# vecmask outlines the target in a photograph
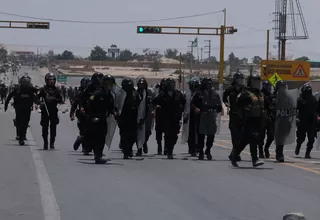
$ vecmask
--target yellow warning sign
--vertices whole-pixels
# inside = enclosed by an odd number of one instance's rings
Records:
[[[261,76],[262,80],[267,80],[271,77],[276,73],[280,76],[282,80],[289,81],[309,81],[310,79],[310,62],[301,61],[279,60],[263,60],[261,63]]]
[[[296,70],[293,76],[294,77],[303,77],[303,78],[307,77],[307,75],[302,65],[299,65]]]
[[[272,76],[267,80],[275,87],[277,82],[282,80],[280,76],[276,73],[274,73],[273,76]]]

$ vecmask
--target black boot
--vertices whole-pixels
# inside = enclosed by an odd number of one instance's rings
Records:
[[[237,158],[240,157],[234,152],[236,151],[232,151],[230,155],[229,154],[229,158],[231,162],[232,166],[237,167],[238,167],[237,160],[238,162]]]
[[[266,147],[264,148],[265,158],[270,158],[270,156],[269,147]]]
[[[105,164],[107,161],[101,157],[95,157],[95,164]]]
[[[167,156],[167,159],[174,159],[173,154],[173,147],[169,146],[166,147],[165,145],[165,151],[168,151],[166,152]]]
[[[301,144],[297,144],[296,148],[295,149],[295,155],[298,156],[300,152],[301,146]]]
[[[211,146],[209,149],[208,147],[205,151],[205,155],[206,154],[208,160],[212,160],[211,150]]]
[[[48,138],[47,137],[43,137],[44,144],[43,147],[44,150],[48,150]]]
[[[200,160],[204,160],[204,152],[201,148],[199,151],[198,159]]]
[[[23,139],[20,139],[19,141],[19,145],[23,146],[24,144],[25,146],[25,143]]]
[[[259,158],[261,159],[265,158],[264,154],[263,145],[259,145]]]
[[[159,140],[157,144],[158,144],[158,147],[157,151],[158,155],[162,155],[162,145],[161,141],[159,142]]]
[[[142,149],[138,149],[136,155],[136,156],[141,157],[142,155]]]
[[[310,156],[311,152],[311,151],[313,147],[314,146],[307,146],[306,152],[305,155],[306,160],[307,159],[311,159],[311,154]]]
[[[143,148],[143,153],[146,154],[148,153],[148,148],[147,143],[144,143]]]
[[[252,161],[253,167],[256,167],[261,166],[265,163],[259,160],[260,159],[256,159]]]
[[[79,135],[75,141],[73,145],[73,148],[76,152],[78,150],[80,146],[83,141],[83,136],[81,136]]]
[[[285,162],[284,161],[283,146],[276,146],[276,159],[277,161],[283,163],[281,162]]]
[[[54,142],[55,144],[55,139],[51,138],[50,141],[50,149],[55,149]]]

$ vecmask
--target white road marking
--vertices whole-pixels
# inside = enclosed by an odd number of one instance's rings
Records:
[[[33,160],[35,165],[37,177],[39,185],[42,204],[45,220],[60,220],[60,212],[59,207],[56,200],[51,182],[48,174],[38,149],[30,131],[30,129],[28,129],[27,134],[28,143],[30,144],[30,148],[32,155]]]

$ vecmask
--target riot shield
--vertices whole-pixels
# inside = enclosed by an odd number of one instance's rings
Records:
[[[276,100],[275,127],[275,145],[289,145],[295,143],[296,127],[297,102],[299,92],[296,88],[292,90],[279,90],[276,96]]]
[[[145,120],[146,118],[146,104],[147,94],[145,90],[144,89],[142,100],[138,108],[137,123],[139,123],[141,119]],[[141,149],[143,146],[145,142],[146,134],[146,122],[145,122],[138,128],[137,135],[137,145],[138,149]]]
[[[182,129],[181,140],[181,144],[186,144],[188,140],[189,134],[190,112],[191,94],[191,90],[189,89],[187,89],[185,94],[186,100],[186,102],[184,112],[182,116],[182,123],[183,121]]]
[[[117,126],[117,122],[112,114],[107,117],[107,124],[108,128],[106,136],[105,143],[108,147],[109,151],[110,150],[112,142]],[[119,111],[119,115],[121,113],[124,102],[126,97],[126,93],[120,86],[116,85],[112,93],[113,96],[115,101],[114,102],[114,107]]]
[[[217,111],[213,109],[222,103],[219,95],[212,87],[211,91],[206,90],[202,92],[202,98],[203,112],[200,113],[199,130],[199,134],[213,135],[217,134],[218,128],[220,125],[221,118],[221,114],[216,112]]]

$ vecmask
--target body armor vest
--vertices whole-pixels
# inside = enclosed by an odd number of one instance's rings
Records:
[[[249,105],[245,108],[245,114],[247,118],[252,118],[259,117],[263,116],[264,112],[264,98],[262,95],[258,96],[249,91],[247,91],[251,99],[251,104]]]

